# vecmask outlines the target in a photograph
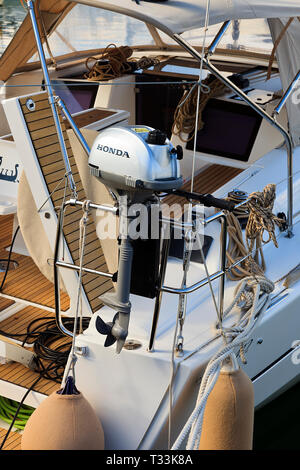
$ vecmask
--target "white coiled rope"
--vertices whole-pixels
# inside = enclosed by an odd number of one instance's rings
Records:
[[[236,288],[233,301],[223,313],[223,321],[235,307],[240,307],[240,314],[238,320],[228,327],[224,327],[223,323],[217,326],[225,340],[225,345],[212,357],[207,366],[201,382],[196,405],[180,434],[173,445],[172,450],[179,450],[187,438],[186,450],[198,450],[200,441],[204,414],[207,399],[219,376],[221,368],[225,360],[234,355],[236,348],[242,348],[243,344],[248,340],[258,320],[260,319],[270,303],[270,294],[274,289],[274,283],[263,276],[249,276],[240,281]]]

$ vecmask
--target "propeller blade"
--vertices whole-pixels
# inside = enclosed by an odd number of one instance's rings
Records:
[[[96,328],[99,333],[105,335],[109,335],[111,332],[111,325],[107,324],[98,316],[97,315],[96,322]]]
[[[117,312],[114,316],[114,317],[112,322],[105,323],[101,318],[101,317],[97,316],[96,321],[96,328],[99,333],[107,336],[104,345],[104,347],[108,347],[115,343],[117,339],[112,333],[112,329],[118,316]]]
[[[116,340],[116,339],[112,334],[108,334],[104,344],[104,347],[108,347],[114,344]]]

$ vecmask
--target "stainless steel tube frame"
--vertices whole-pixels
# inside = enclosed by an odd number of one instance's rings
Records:
[[[111,279],[113,278],[113,274],[104,272],[82,267],[82,272],[90,274],[100,275]],[[57,261],[56,264],[56,266],[74,270],[79,271],[81,267],[73,264],[67,263],[61,261]]]
[[[166,292],[172,294],[187,294],[191,293],[208,284],[208,283],[220,278],[224,273],[223,271],[218,271],[213,274],[208,277],[210,278],[205,278],[190,286],[183,288],[174,288],[167,286],[162,286],[161,289],[162,292]]]
[[[287,206],[287,236],[292,237],[293,221],[293,146],[291,138],[288,132],[269,115],[258,105],[251,100],[248,96],[233,83],[228,78],[224,77],[214,65],[212,65],[208,57],[204,57],[195,49],[178,34],[171,35],[171,37],[188,52],[199,61],[203,60],[204,65],[207,69],[230,89],[238,95],[241,99],[247,103],[260,115],[265,119],[282,134],[285,140],[287,151],[287,171],[288,175],[287,192],[288,197]]]
[[[282,97],[279,103],[275,109],[274,108],[273,116],[280,113],[287,100],[292,92],[296,86],[300,78],[300,69],[291,83]]]
[[[219,297],[219,305],[220,315],[222,314],[223,310],[224,287],[225,283],[226,263],[226,255],[227,233],[227,221],[226,216],[223,211],[221,211],[206,219],[202,219],[203,226],[215,220],[220,219],[222,224],[221,233],[220,251],[220,255],[221,263],[220,270],[210,276],[190,286],[183,288],[173,288],[168,286],[162,285],[160,288],[161,292],[166,292],[174,294],[186,294],[191,293],[206,285],[209,281],[213,281],[220,278]],[[243,259],[240,259],[237,264],[243,261]],[[246,201],[236,206],[243,205]],[[244,258],[246,259],[249,254]]]
[[[71,205],[72,206],[76,205],[82,207],[84,203],[75,199],[70,199],[63,204],[59,214],[56,235],[55,247],[54,252],[54,278],[55,300],[55,317],[57,326],[62,333],[73,338],[73,332],[72,332],[65,328],[61,320],[60,313],[60,296],[59,283],[58,266],[76,270],[80,270],[80,267],[71,264],[58,261],[58,257],[60,246],[61,235],[63,220],[63,215],[65,210],[67,206]],[[118,212],[118,208],[114,207],[89,203],[89,208],[93,209],[97,209],[114,213],[116,216]],[[90,270],[86,268],[81,269],[85,272],[92,272],[93,274],[104,275],[107,277],[112,277],[112,275],[107,273],[98,272],[94,270]]]
[[[91,209],[102,210],[106,212],[110,212],[114,214],[114,215],[118,215],[118,209],[116,206],[112,206],[97,204],[90,202],[89,203],[89,208]],[[64,203],[64,208],[65,208],[70,205],[74,206],[75,205],[83,207],[85,203],[76,199],[70,198],[72,199],[70,199]]]
[[[214,53],[219,43],[225,34],[231,23],[231,20],[227,20],[229,21],[224,22],[222,26],[218,32],[214,39],[208,48],[207,53],[207,55],[210,55]]]
[[[165,292],[178,295],[191,293],[217,279],[220,279],[219,290],[219,320],[222,321],[224,298],[225,274],[231,269],[244,261],[251,253],[248,254],[227,268],[226,267],[227,226],[227,221],[226,216],[223,211],[220,211],[207,218],[199,219],[204,226],[218,219],[221,219],[221,238],[220,249],[221,269],[209,277],[202,280],[190,286],[182,288],[174,288],[163,285],[166,269],[170,243],[170,239],[164,239],[162,250],[162,256],[160,274],[158,285],[158,294],[156,298],[153,316],[152,326],[148,348],[149,353],[153,351],[162,298],[162,293]],[[170,219],[162,218],[163,222],[184,228],[187,227],[192,228],[194,223],[186,223]],[[235,209],[247,203],[250,200],[248,199],[235,205]]]
[[[59,106],[70,125],[74,132],[81,145],[88,156],[89,156],[90,152],[90,148],[87,143],[83,136],[72,117],[72,116],[69,112],[62,99],[58,97],[56,97],[56,101],[58,106]]]
[[[50,104],[58,137],[59,142],[64,162],[70,188],[73,194],[76,195],[76,186],[72,174],[68,156],[60,122],[55,103],[55,98],[53,94],[51,83],[49,75],[43,47],[41,40],[37,22],[34,7],[34,0],[27,0],[27,5],[32,24],[38,52],[46,86]]]
[[[161,291],[173,294],[187,294],[191,293],[208,284],[209,281],[213,281],[217,279],[218,279],[229,271],[233,268],[241,263],[250,256],[250,253],[249,253],[228,267],[223,271],[223,270],[218,271],[213,274],[210,275],[209,278],[205,278],[190,286],[183,288],[175,288],[167,286],[163,286],[161,287]]]

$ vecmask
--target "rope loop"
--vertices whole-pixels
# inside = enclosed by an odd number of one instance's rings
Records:
[[[200,87],[202,93],[206,94],[210,94],[212,91],[211,87],[209,86],[204,83],[202,82],[204,81],[199,81],[198,84]]]
[[[89,200],[85,200],[83,203],[82,210],[84,214],[83,215],[81,221],[83,225],[86,225],[89,219],[89,214],[91,201]]]
[[[245,327],[247,319],[251,314],[250,310],[254,308],[256,317],[257,312],[259,313],[264,304],[266,299],[275,288],[275,284],[263,275],[252,276],[254,275],[245,278],[238,283],[234,292],[234,297],[230,305],[224,312],[222,322],[218,322],[216,325],[216,329],[225,337],[232,341]],[[235,323],[229,327],[224,326],[223,320],[232,312],[235,307],[240,308],[240,316],[237,323]]]

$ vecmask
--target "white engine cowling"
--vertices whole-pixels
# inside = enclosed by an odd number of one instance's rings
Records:
[[[111,187],[128,190],[128,189],[160,191],[179,188],[183,184],[179,165],[177,151],[163,133],[148,126],[128,126],[126,127],[111,127],[101,132],[94,142],[89,157],[89,165],[91,173],[98,178],[105,184]]]

